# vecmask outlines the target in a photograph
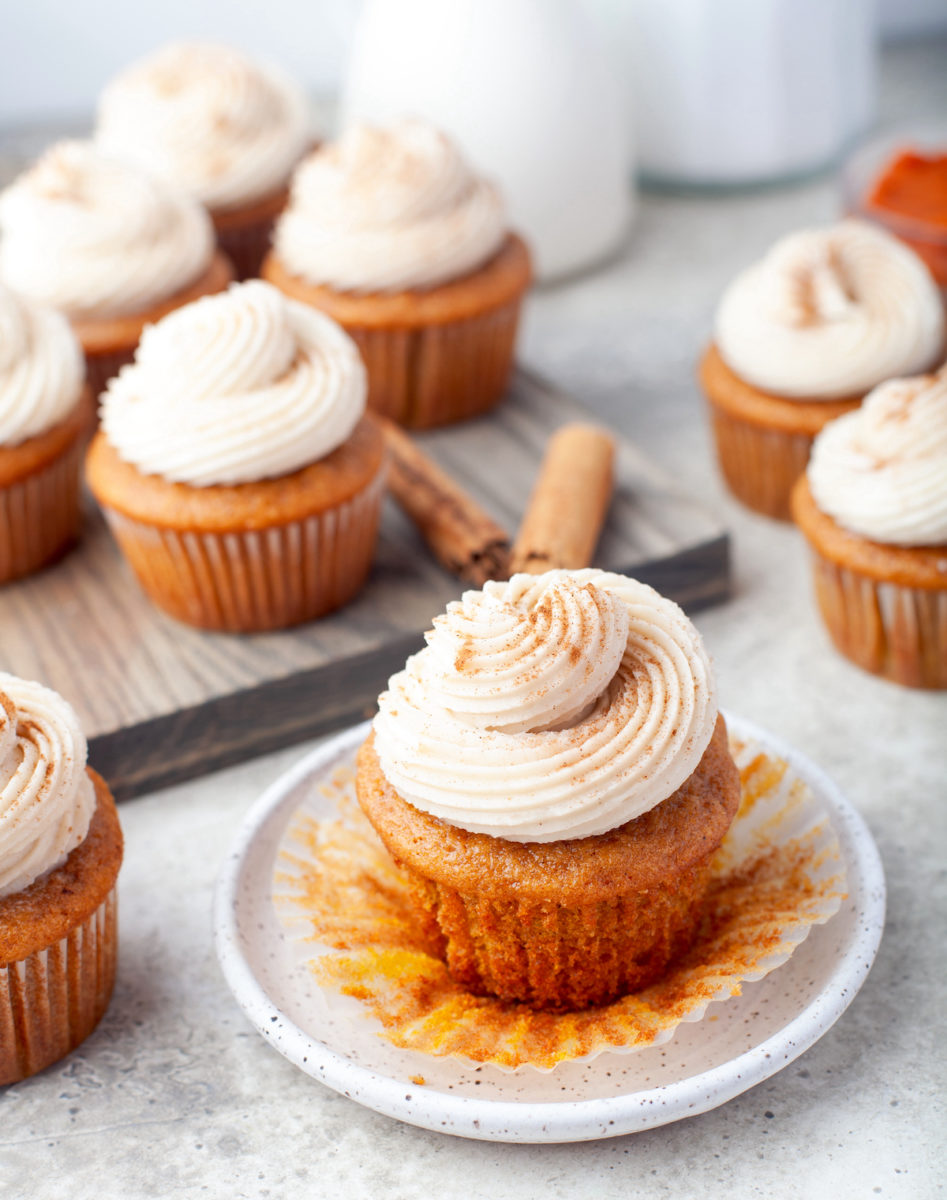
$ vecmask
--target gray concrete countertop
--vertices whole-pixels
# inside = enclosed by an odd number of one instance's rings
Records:
[[[602,1142],[540,1147],[471,1142],[429,1133],[372,1113],[305,1077],[263,1042],[245,1021],[218,971],[211,936],[211,898],[218,867],[241,817],[262,789],[306,750],[301,746],[122,806],[128,853],[121,880],[122,955],[115,999],[100,1028],[72,1058],[0,1096],[0,1194],[45,1200],[123,1197],[398,1197],[407,1200],[489,1197],[747,1197],[924,1200],[939,1194],[944,1180],[943,1040],[938,1031],[943,1005],[944,852],[947,805],[947,696],[907,691],[865,675],[834,654],[812,605],[804,549],[794,530],[745,513],[723,493],[713,465],[693,369],[717,296],[732,273],[786,230],[835,215],[835,186],[826,179],[790,188],[729,198],[648,197],[624,253],[599,273],[538,291],[531,302],[522,357],[577,394],[680,475],[726,519],[734,539],[735,593],[732,602],[699,615],[697,622],[715,659],[723,702],[798,746],[828,770],[864,815],[881,849],[889,885],[888,927],[876,965],[850,1010],[814,1047],[778,1075],[715,1111],[670,1126]],[[942,42],[888,53],[882,78],[885,121],[947,109],[947,46]]]

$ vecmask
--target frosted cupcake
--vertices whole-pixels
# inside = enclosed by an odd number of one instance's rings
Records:
[[[63,1058],[91,1033],[108,1007],[115,976],[117,948],[117,903],[115,885],[122,858],[122,837],[114,802],[104,781],[86,766],[87,745],[73,710],[58,694],[38,684],[0,672],[0,998],[0,1086],[19,1081]]]
[[[906,685],[947,689],[947,367],[935,375],[889,381],[871,392],[860,409],[829,424],[816,438],[809,467],[793,492],[793,516],[811,546],[817,601],[837,649],[863,668]]]
[[[290,296],[327,312],[358,342],[369,375],[369,404],[373,409],[404,424],[422,429],[473,416],[491,408],[502,396],[509,378],[521,301],[530,281],[530,260],[523,241],[507,230],[504,207],[495,188],[474,174],[446,135],[420,121],[406,121],[387,129],[354,126],[337,141],[312,152],[294,175],[289,206],[276,225],[273,251],[264,262],[263,275]]]
[[[419,915],[440,942],[450,973],[471,991],[553,1010],[601,1004],[653,982],[696,936],[713,855],[733,820],[739,801],[739,782],[717,706],[710,666],[696,630],[677,606],[638,581],[591,569],[520,576],[467,593],[436,620],[426,648],[412,658],[381,695],[373,733],[358,755],[358,800],[389,851],[410,875]]]
[[[94,419],[94,405],[85,384],[82,352],[67,320],[60,313],[31,303],[0,285],[0,584],[29,573],[57,558],[76,538],[80,522],[79,470],[84,438]]]
[[[233,263],[239,279],[256,276],[268,247],[274,219],[285,205],[290,175],[309,143],[309,109],[302,91],[278,70],[255,62],[229,47],[177,42],[129,66],[108,85],[100,99],[95,139],[103,150],[134,163],[190,194],[209,210],[221,248]]]
[[[101,426],[87,457],[87,479],[124,553],[150,599],[177,619],[205,628],[244,632],[277,628],[319,617],[349,600],[364,583],[373,557],[384,483],[385,451],[377,423],[365,416],[365,372],[354,343],[327,316],[289,300],[262,281],[251,281],[176,311],[145,332],[134,362],[112,381],[102,399]]]
[[[739,274],[724,294],[717,312],[714,341],[701,362],[700,378],[709,403],[720,468],[732,493],[750,508],[771,516],[788,519],[791,488],[805,468],[814,436],[830,421],[856,408],[869,390],[889,378],[930,369],[942,358],[945,333],[943,305],[935,283],[923,262],[907,246],[872,225],[849,219],[826,229],[802,231],[780,240],[762,260]]]
[[[144,326],[185,303],[225,287],[232,277],[228,261],[215,251],[211,224],[201,207],[189,197],[134,168],[103,155],[89,143],[75,141],[56,144],[0,195],[0,282],[40,304],[60,309],[70,320],[85,353],[89,385],[96,396],[121,365],[130,361]]]

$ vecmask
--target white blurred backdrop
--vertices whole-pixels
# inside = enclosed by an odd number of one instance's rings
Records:
[[[333,93],[341,80],[361,0],[86,0],[0,0],[0,124],[20,123],[60,116],[81,117],[90,113],[102,83],[126,63],[169,39],[188,37],[222,40],[282,63],[314,93]],[[947,31],[947,0],[880,0],[881,27],[886,36],[912,36],[936,30]],[[584,0],[593,10],[611,9],[630,0]]]

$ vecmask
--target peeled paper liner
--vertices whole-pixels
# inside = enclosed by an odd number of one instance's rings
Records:
[[[319,984],[320,1000],[334,1016],[376,1021],[379,1033],[396,1047],[511,1071],[529,1067],[546,1073],[564,1061],[587,1061],[604,1052],[630,1053],[667,1042],[681,1023],[701,1020],[710,1003],[740,994],[742,983],[759,980],[788,959],[812,928],[836,914],[845,895],[845,869],[837,838],[822,805],[786,761],[767,752],[756,741],[731,738],[731,751],[741,773],[742,797],[737,816],[716,856],[702,927],[695,945],[658,983],[604,1007],[550,1014],[493,998],[472,996],[454,981],[415,920],[406,877],[397,867],[356,804],[354,758],[320,783],[317,790],[339,813],[336,819],[318,819],[304,801],[287,825],[275,861],[273,899],[284,929]]]

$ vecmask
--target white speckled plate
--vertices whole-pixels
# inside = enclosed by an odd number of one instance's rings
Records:
[[[627,1056],[606,1053],[590,1062],[561,1064],[552,1074],[506,1073],[397,1049],[375,1034],[368,1020],[361,1034],[347,1018],[335,1019],[320,999],[318,984],[283,931],[271,899],[274,858],[287,825],[305,794],[343,762],[367,733],[367,723],[331,738],[270,787],[244,819],[217,885],[215,924],[218,955],[227,981],[251,1022],[282,1054],[314,1078],[375,1111],[433,1130],[480,1139],[516,1142],[569,1142],[619,1135],[670,1122],[714,1108],[774,1074],[813,1044],[844,1012],[865,979],[876,954],[884,923],[885,889],[881,860],[867,827],[829,778],[804,756],[744,720],[730,715],[727,723],[735,735],[758,740],[769,751],[788,760],[828,810],[846,861],[848,896],[829,923],[815,928],[787,962],[760,981],[744,985],[743,995],[711,1005],[702,1021],[681,1026],[671,1042]]]

